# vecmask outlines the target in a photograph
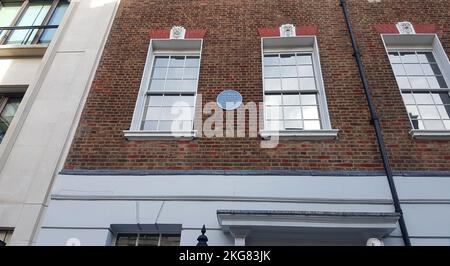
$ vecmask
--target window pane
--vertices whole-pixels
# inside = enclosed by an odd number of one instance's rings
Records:
[[[439,114],[437,108],[433,105],[424,105],[422,106],[418,106],[422,119],[440,119]]]
[[[269,120],[265,122],[265,127],[269,130],[283,130],[283,121],[277,120]]]
[[[290,121],[285,121],[285,126],[284,126],[286,130],[295,129],[303,129],[303,122],[300,120],[288,120]]]
[[[167,68],[155,68],[154,67],[153,72],[152,78],[161,79],[165,79],[166,77]]]
[[[426,75],[440,75],[442,74],[437,64],[422,64],[422,68],[423,68],[425,76]]]
[[[279,65],[279,56],[277,55],[265,55],[264,58],[264,65],[267,66]]]
[[[447,106],[441,105],[442,106],[437,106],[437,107],[442,119],[450,119],[450,107],[448,104]]]
[[[116,245],[117,246],[135,246],[136,244],[137,239],[137,235],[135,234],[119,234],[117,238]]]
[[[406,105],[407,111],[411,119],[418,119],[419,117],[419,112],[416,106],[412,105],[408,105],[407,107]]]
[[[415,53],[413,52],[401,52],[400,54],[402,62],[405,63],[419,63],[418,59]]]
[[[266,110],[266,119],[273,120],[278,120],[282,119],[282,111],[281,107],[277,107],[271,106],[273,107],[267,107]]]
[[[282,66],[281,73],[282,77],[297,77],[297,70],[295,66],[284,66],[283,68]]]
[[[410,83],[409,84],[408,78],[404,77],[396,77],[397,82],[400,89],[407,89],[411,88]]]
[[[301,78],[300,81],[300,89],[303,90],[316,90],[315,78]]]
[[[450,104],[450,95],[447,93],[433,93],[432,95],[434,100],[436,104]]]
[[[440,120],[423,120],[424,125],[427,130],[444,130],[445,128],[443,122]]]
[[[22,99],[22,97],[11,97],[6,99],[7,101],[3,109],[0,114],[0,142],[2,141],[16,113]],[[4,96],[0,99],[5,100]]]
[[[2,7],[0,7],[0,27],[6,27],[11,26],[11,24],[18,13],[22,4],[21,2],[14,2],[10,3],[6,2],[2,4]]]
[[[282,79],[282,89],[286,91],[287,90],[293,91],[294,90],[298,90],[298,79],[296,78],[286,78]]]
[[[184,65],[184,58],[186,57],[182,56],[171,56],[170,61],[169,67],[183,67]]]
[[[436,62],[432,52],[418,52],[417,54],[420,61],[422,63]]]
[[[181,80],[168,80],[166,81],[165,90],[168,91],[179,91],[181,90],[183,85],[183,81]]]
[[[316,95],[314,94],[303,94],[299,97],[301,97],[301,104],[304,105],[316,105]]]
[[[183,79],[197,79],[198,77],[198,68],[185,68],[184,71]]]
[[[156,120],[147,120],[145,121],[144,121],[142,129],[145,130],[157,130],[158,121]]]
[[[51,6],[52,1],[37,1],[35,2],[31,2],[28,6],[16,26],[37,26],[41,25]],[[7,42],[9,44],[28,44],[32,42],[38,30],[31,29],[29,30],[17,30],[13,31],[9,38]]]
[[[166,67],[168,66],[169,58],[168,56],[158,56],[156,57],[155,58],[155,67]]]
[[[180,236],[162,235],[161,238],[160,242],[160,246],[179,246],[180,244]]]
[[[183,75],[183,68],[169,68],[168,70],[167,79],[182,79]]]
[[[197,56],[188,56],[187,58],[186,56],[186,60],[185,67],[187,67],[198,68],[200,64],[200,58]]]
[[[146,120],[156,120],[160,119],[162,111],[160,107],[148,107],[147,109]]]
[[[284,119],[301,119],[301,110],[299,106],[298,107],[294,107],[295,106],[291,107],[284,107]]]
[[[197,80],[185,80],[183,81],[183,85],[182,89],[183,91],[196,92],[197,88]]]
[[[164,90],[164,86],[165,82],[164,80],[152,80],[150,86],[150,91],[162,91]]]
[[[438,88],[436,89],[443,88],[448,88],[446,83],[443,77],[442,76],[439,76],[435,77],[428,77],[427,79],[429,83],[431,88]]]
[[[446,130],[450,130],[450,120],[445,120],[444,122],[445,128]]]
[[[69,5],[69,3],[65,1],[60,1],[60,2],[53,13],[48,23],[48,25],[59,25]],[[52,39],[57,29],[45,29],[42,34],[39,41],[41,43],[49,43]]]
[[[321,128],[320,121],[318,120],[308,120],[304,121],[304,129],[309,130],[320,130]]]
[[[264,77],[268,78],[272,77],[276,77],[276,78],[280,77],[280,68],[277,66],[273,67],[265,67],[264,70]]]
[[[404,66],[405,70],[408,75],[420,75],[424,74],[422,72],[421,65],[419,64],[405,64]]]
[[[298,54],[297,57],[297,64],[307,64],[311,65],[312,63],[312,59],[311,55],[307,54]]]
[[[415,104],[414,99],[412,94],[408,93],[403,93],[402,96],[405,104]]]
[[[140,235],[139,237],[138,246],[158,246],[159,239],[159,235]]]
[[[425,89],[429,88],[429,86],[426,78],[424,77],[410,77],[408,78],[410,82],[413,89]]]
[[[396,52],[392,52],[390,53],[389,54],[389,59],[392,64],[402,63],[401,62],[400,57],[398,53]]]
[[[298,70],[299,76],[304,77],[313,77],[314,75],[314,73],[312,65],[310,66],[298,66]]]
[[[417,104],[433,104],[433,100],[430,93],[414,93],[414,97],[416,101]]]
[[[298,94],[287,94],[283,95],[283,104],[286,105],[300,105],[300,99]]]
[[[265,79],[265,89],[266,91],[275,90],[281,90],[281,84],[280,79]]]
[[[306,119],[317,119],[319,118],[318,111],[316,106],[304,106],[303,108],[302,106],[303,118]]]
[[[266,95],[265,97],[265,101],[266,105],[281,105],[281,95]]]
[[[295,65],[296,63],[296,58],[294,54],[281,54],[280,57],[280,61],[281,65]]]
[[[150,96],[149,101],[149,106],[161,106],[163,101],[163,96],[152,96],[154,95]]]

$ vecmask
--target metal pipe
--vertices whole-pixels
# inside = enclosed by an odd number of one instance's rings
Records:
[[[340,4],[342,8],[350,36],[354,52],[354,56],[356,60],[364,91],[370,112],[371,120],[374,126],[378,145],[382,159],[393,201],[395,212],[400,213],[399,224],[405,246],[411,246],[408,232],[395,184],[393,175],[381,130],[381,125],[374,106],[371,95],[367,78],[359,49],[357,43],[346,2],[345,0],[340,0]]]

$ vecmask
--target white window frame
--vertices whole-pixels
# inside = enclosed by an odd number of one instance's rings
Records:
[[[389,52],[406,52],[410,51],[421,52],[432,52],[439,67],[448,86],[450,86],[450,61],[437,35],[435,34],[410,34],[406,35],[392,34],[382,34],[381,36],[386,52],[386,56],[389,56]],[[416,139],[450,139],[450,130],[438,130],[416,129],[413,128],[411,120],[408,113],[405,112],[409,119],[411,128],[410,133],[411,136]],[[450,89],[424,89],[423,92],[430,92],[434,91],[439,92],[446,91],[450,91]],[[402,96],[402,90],[397,84],[400,93]],[[406,109],[406,105],[402,98],[405,111]],[[391,68],[392,70],[392,65],[390,62]]]
[[[157,130],[151,131],[145,130],[141,130],[141,124],[145,111],[145,103],[148,96],[148,89],[150,85],[153,68],[154,60],[156,56],[167,55],[191,55],[199,56],[200,64],[197,79],[197,87],[195,92],[194,103],[193,123],[194,124],[197,105],[198,85],[200,74],[202,54],[203,39],[151,39],[148,51],[142,79],[134,111],[131,125],[129,130],[124,130],[124,136],[129,140],[140,140],[163,139],[192,139],[197,136],[197,132],[192,124],[192,129],[187,131],[163,131]]]
[[[260,132],[260,136],[265,139],[269,139],[274,136],[286,138],[292,138],[309,140],[322,139],[334,139],[338,137],[339,129],[332,129],[328,110],[321,65],[317,39],[317,36],[296,36],[287,38],[279,37],[265,37],[261,38],[262,79],[263,89],[262,87],[263,98],[265,102],[265,79],[264,75],[265,71],[264,60],[264,55],[272,53],[309,53],[312,55],[313,67],[317,91],[316,93],[319,112],[319,117],[321,125],[321,130],[269,130],[264,127]],[[265,125],[266,117],[266,109],[264,104],[263,120]],[[304,91],[298,91],[301,93]]]

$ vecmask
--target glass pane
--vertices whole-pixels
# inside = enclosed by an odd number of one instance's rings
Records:
[[[425,76],[426,75],[440,75],[442,74],[437,64],[422,64],[422,68],[423,68]]]
[[[402,62],[405,63],[419,63],[418,59],[415,53],[413,52],[401,52],[400,54]]]
[[[17,26],[37,26],[41,25],[51,7],[52,1],[37,1],[35,2],[31,2],[26,9],[24,13],[17,24]],[[32,42],[38,30],[34,30],[30,29],[31,30],[17,30],[13,31],[9,38],[7,42],[9,44],[28,44]]]
[[[284,66],[283,68],[282,66],[281,73],[282,77],[297,77],[297,70],[295,66]]]
[[[302,106],[303,118],[306,119],[318,119],[319,117],[318,111],[316,106],[304,106],[303,108]]]
[[[150,86],[150,91],[162,91],[164,90],[164,86],[165,82],[164,80],[152,80]]]
[[[183,75],[183,68],[169,68],[168,70],[167,79],[182,79]]]
[[[446,130],[450,130],[450,120],[447,120],[443,121],[445,126]]]
[[[300,81],[300,89],[303,90],[316,90],[315,78],[301,78]]]
[[[424,125],[427,130],[444,130],[445,128],[443,122],[440,120],[423,120]]]
[[[284,119],[301,119],[301,110],[299,106],[298,107],[294,107],[295,106],[291,107],[284,107]]]
[[[185,67],[189,67],[198,68],[200,64],[200,58],[197,56],[189,56],[185,58],[187,59],[186,60]]]
[[[398,53],[396,52],[393,52],[389,53],[389,59],[392,64],[401,63],[400,57]]]
[[[264,65],[267,66],[279,65],[279,56],[277,55],[265,55],[264,58]]]
[[[437,107],[442,119],[450,119],[450,107],[448,104],[447,106],[441,105],[442,106],[437,106]]]
[[[162,235],[161,238],[160,242],[160,246],[179,246],[180,244],[180,236],[176,235]]]
[[[437,108],[433,105],[424,105],[422,106],[418,106],[422,119],[440,119],[439,114]]]
[[[265,101],[266,105],[281,105],[282,101],[281,103],[281,95],[266,95],[265,97]]]
[[[422,72],[421,65],[419,64],[405,64],[404,66],[405,70],[408,75],[420,75],[424,74]]]
[[[444,104],[449,105],[450,103],[450,95],[447,93],[433,93],[432,95],[434,100],[436,104]]]
[[[281,107],[275,107],[271,106],[273,107],[266,107],[266,119],[275,120],[283,119],[282,118],[282,111]]]
[[[158,121],[154,120],[147,120],[145,121],[144,121],[143,125],[142,130],[157,130]]]
[[[6,133],[6,132],[10,125],[16,113],[22,99],[22,97],[12,97],[7,100],[6,104],[0,114],[0,142],[2,141]],[[4,99],[6,98],[1,98]]]
[[[159,120],[161,116],[162,112],[161,107],[148,107],[146,117],[145,121],[146,120]]]
[[[183,56],[173,56],[170,58],[170,62],[169,67],[183,67],[184,65],[185,57]]]
[[[419,117],[419,112],[416,106],[412,105],[408,105],[407,107],[406,105],[407,111],[411,119],[418,119]]]
[[[272,77],[276,77],[276,78],[280,77],[280,68],[277,66],[273,67],[264,67],[264,77],[268,78]]]
[[[314,73],[312,65],[310,66],[298,66],[298,70],[299,76],[304,77],[313,77],[314,75]]]
[[[284,91],[288,90],[292,91],[294,90],[298,90],[298,79],[296,78],[286,78],[282,79],[282,88]]]
[[[163,105],[166,106],[186,106],[184,107],[190,106],[194,106],[194,104],[195,96],[165,96]]]
[[[197,80],[185,80],[184,79],[183,84],[182,90],[184,91],[195,92],[197,89]]]
[[[414,101],[413,95],[409,93],[403,93],[402,96],[405,104],[412,104],[416,103]]]
[[[265,122],[265,128],[267,128],[269,130],[283,130],[283,121],[277,120],[270,120]]]
[[[11,26],[11,24],[18,13],[22,4],[21,2],[11,2],[13,3],[4,2],[0,8],[0,27],[6,27]]]
[[[275,90],[281,90],[281,83],[280,79],[265,79],[265,89],[266,91]]]
[[[316,102],[316,95],[314,94],[303,94],[299,97],[301,97],[301,104],[304,105],[314,105],[318,104]]]
[[[311,65],[312,63],[312,59],[311,55],[307,54],[298,54],[297,57],[297,63],[300,64],[307,64]]]
[[[408,78],[411,84],[412,88],[417,89],[425,89],[429,88],[429,86],[426,78],[424,77],[410,77]]]
[[[320,130],[321,128],[320,121],[318,120],[307,120],[309,121],[304,121],[304,129],[309,130]]]
[[[430,93],[414,93],[414,97],[416,101],[417,104],[433,104],[433,100]]]
[[[406,75],[406,73],[404,69],[402,64],[393,64],[392,66],[394,74],[397,76],[402,75]]]
[[[153,95],[149,97],[149,104],[147,105],[152,106],[161,106],[163,101],[163,96],[153,96]]]
[[[135,234],[119,234],[117,238],[116,245],[117,246],[135,246],[136,244],[137,239],[137,235]]]
[[[172,117],[177,120],[192,120],[193,118],[193,108],[191,107],[174,106],[170,108],[170,112]]]
[[[159,124],[158,130],[163,131],[172,131],[172,122],[174,121],[160,121]]]
[[[285,126],[284,126],[286,130],[295,129],[302,129],[303,127],[303,122],[300,120],[288,120],[290,121],[285,121]]]
[[[70,4],[65,1],[60,1],[60,2],[56,8],[50,19],[48,23],[48,25],[59,25],[69,5]],[[49,43],[52,39],[57,29],[47,29],[45,30],[44,30],[39,41],[41,43]]]
[[[198,77],[198,68],[185,68],[184,71],[183,79],[197,79]]]
[[[281,54],[280,57],[280,61],[281,65],[295,65],[296,63],[295,54]]]
[[[407,89],[411,88],[410,84],[408,80],[408,78],[404,77],[396,77],[396,78],[399,88],[403,89]]]
[[[152,78],[161,79],[165,79],[166,77],[167,68],[155,68],[154,67],[153,72]]]
[[[138,246],[158,246],[159,239],[159,235],[140,235],[139,237]]]
[[[286,94],[288,95],[283,95],[283,104],[286,105],[300,105],[300,99],[298,94]]]
[[[169,58],[168,56],[158,56],[156,57],[155,58],[155,67],[166,67],[168,66]]]
[[[168,91],[179,91],[181,90],[183,85],[183,81],[181,80],[168,80],[166,81],[165,90]]]
[[[417,55],[419,59],[420,62],[423,63],[436,62],[432,52],[418,52]]]

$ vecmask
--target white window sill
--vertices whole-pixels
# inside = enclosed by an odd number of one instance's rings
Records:
[[[260,136],[264,139],[269,139],[274,136],[278,136],[280,138],[290,138],[304,140],[322,140],[335,139],[338,137],[339,129],[331,129],[329,130],[292,130],[276,131],[264,130],[260,131]]]
[[[410,131],[411,136],[416,139],[435,140],[450,140],[450,130],[426,130],[414,129]]]
[[[187,139],[194,139],[196,136],[197,131],[192,130],[190,131],[132,131],[128,130],[130,131],[124,131],[124,135],[127,140],[166,140]]]
[[[48,49],[48,44],[30,44],[26,45],[16,44],[7,44],[5,45],[0,45],[0,57],[41,57],[45,54],[47,47]]]

